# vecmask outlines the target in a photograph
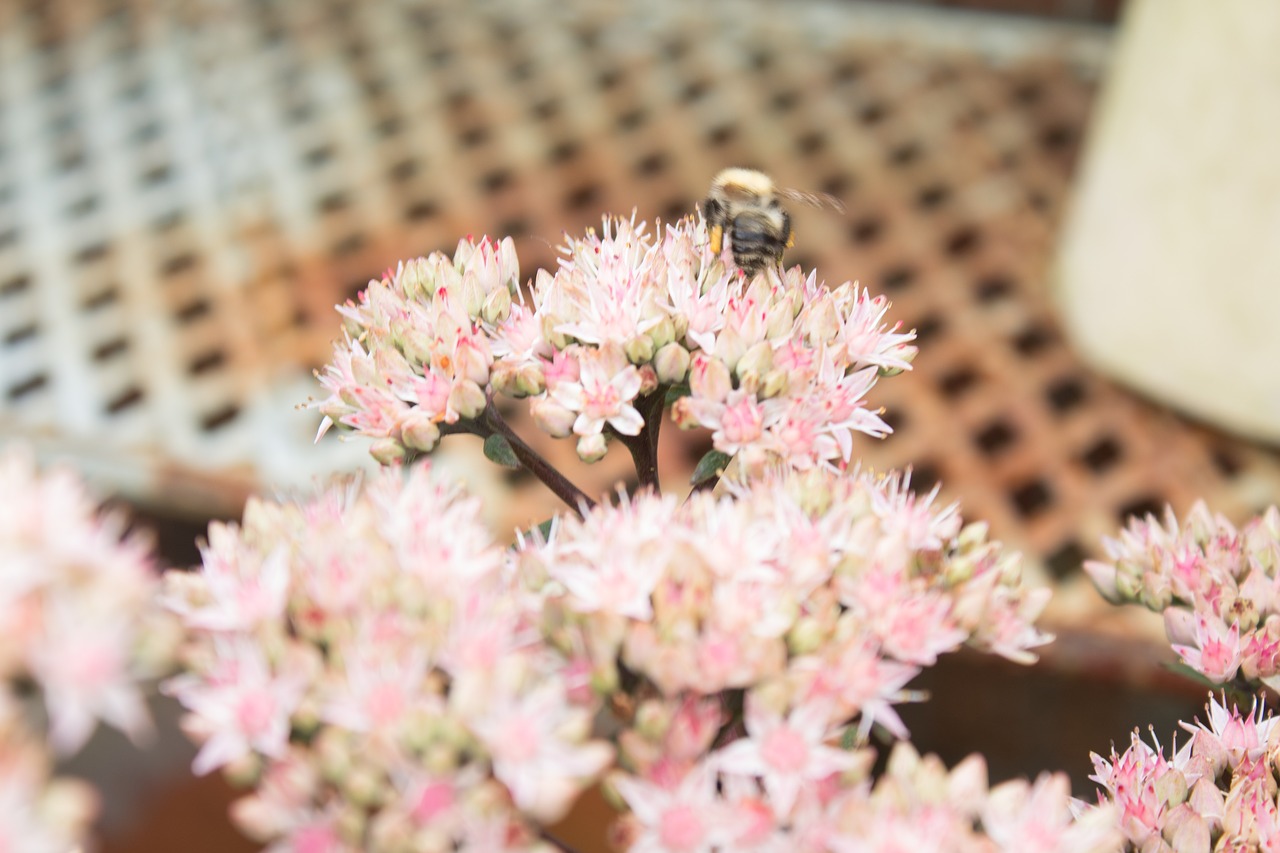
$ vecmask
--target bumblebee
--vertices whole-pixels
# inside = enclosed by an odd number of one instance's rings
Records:
[[[722,170],[713,180],[707,197],[702,203],[702,212],[707,224],[711,248],[716,255],[722,251],[724,238],[728,237],[736,265],[750,278],[768,266],[779,266],[784,251],[793,247],[794,235],[790,215],[781,205],[781,198],[842,210],[840,202],[831,196],[778,188],[769,176],[757,170],[736,167]]]
[[[717,256],[722,251],[724,238],[728,237],[736,265],[750,277],[761,271],[766,265],[779,266],[784,251],[793,246],[794,238],[790,216],[782,207],[773,180],[763,172],[742,168],[727,168],[717,174],[702,205],[702,212],[707,224],[711,248]]]

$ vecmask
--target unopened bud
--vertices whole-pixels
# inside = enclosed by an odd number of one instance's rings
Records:
[[[789,387],[790,377],[786,371],[781,369],[772,369],[765,374],[760,384],[757,395],[761,400],[775,397],[786,392]]]
[[[353,802],[363,805],[374,805],[382,799],[384,785],[380,773],[365,765],[358,765],[342,779],[342,787],[347,797]]]
[[[672,715],[670,711],[662,701],[655,699],[650,699],[643,702],[636,711],[633,727],[644,738],[651,741],[659,741],[667,731],[671,723]]]
[[[563,438],[571,434],[573,426],[577,418],[577,413],[563,406],[546,396],[542,396],[532,400],[530,404],[530,412],[536,425],[545,432],[556,438]]]
[[[644,364],[639,367],[637,371],[641,380],[641,386],[639,390],[639,394],[644,395],[649,394],[656,390],[659,384],[658,376],[652,364]]]
[[[674,335],[673,340],[682,341],[688,333],[689,323],[688,317],[684,313],[679,313],[672,317]]]
[[[800,656],[816,652],[826,641],[827,631],[819,620],[810,616],[799,618],[787,636],[788,645],[793,655]]]
[[[521,365],[516,372],[515,390],[518,397],[529,396],[540,394],[545,388],[545,376],[539,364],[531,363]]]
[[[1188,798],[1188,787],[1184,774],[1175,769],[1170,767],[1154,782],[1154,790],[1158,801],[1169,807],[1180,805]]]
[[[655,351],[654,342],[648,335],[641,335],[628,341],[624,348],[627,359],[632,363],[638,365],[647,363],[652,360]]]
[[[509,317],[511,306],[511,292],[505,288],[500,288],[493,291],[487,296],[481,309],[481,316],[487,323],[496,324],[504,321]]]
[[[692,361],[689,379],[692,393],[696,396],[718,402],[723,402],[732,388],[732,382],[729,370],[722,360],[700,352]]]
[[[753,377],[753,384],[758,385],[761,377],[772,368],[773,356],[772,345],[767,341],[762,341],[749,348],[736,365],[735,372],[739,379],[746,382],[748,376]]]
[[[335,822],[335,826],[339,836],[350,843],[358,843],[363,836],[367,821],[366,810],[362,807],[350,802],[344,804],[339,808]]]
[[[732,327],[726,327],[717,336],[714,349],[714,356],[723,362],[728,370],[734,369],[747,350],[747,343],[736,329]]]
[[[840,328],[840,322],[833,299],[822,299],[812,309],[805,322],[804,330],[809,339],[815,343],[825,343],[834,339]]]
[[[658,378],[663,384],[677,384],[683,382],[688,374],[691,358],[688,350],[680,344],[672,342],[665,345],[656,353],[653,362]]]
[[[1211,835],[1209,825],[1205,819],[1190,807],[1185,805],[1178,805],[1166,814],[1161,833],[1174,853],[1208,853],[1211,849]]]
[[[522,396],[516,388],[516,376],[517,368],[507,362],[500,362],[495,364],[490,372],[489,384],[495,393],[518,398]]]
[[[376,441],[370,446],[370,453],[376,461],[383,465],[390,465],[402,462],[406,454],[404,446],[393,438],[384,438]]]
[[[332,728],[322,730],[314,742],[316,755],[318,756],[321,774],[330,781],[341,780],[349,772],[351,765],[351,752],[345,733]]]
[[[648,335],[652,340],[654,345],[655,350],[660,349],[676,339],[676,327],[672,317],[666,316],[655,326],[649,330]]]
[[[475,383],[469,380],[462,380],[454,385],[449,395],[448,405],[464,419],[472,419],[479,415],[485,408],[487,401],[483,390]]]
[[[421,295],[431,296],[434,292],[434,283],[429,265],[426,258],[419,257],[404,263],[400,271],[396,282],[402,294],[409,299],[414,299]]]
[[[436,446],[440,439],[440,430],[432,418],[421,412],[414,412],[401,421],[400,427],[401,439],[405,447],[425,452],[431,452]]]
[[[604,457],[607,451],[607,441],[603,433],[579,437],[577,444],[577,453],[582,460],[589,463],[593,463]]]

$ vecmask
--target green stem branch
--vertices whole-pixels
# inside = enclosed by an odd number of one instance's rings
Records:
[[[655,492],[660,492],[660,485],[657,452],[665,405],[666,386],[660,385],[656,390],[637,399],[635,406],[644,420],[644,426],[638,435],[628,436],[615,433],[631,454],[636,470],[638,482],[641,488],[650,488]]]
[[[582,515],[584,511],[595,506],[595,502],[570,481],[518,435],[501,415],[490,396],[485,408],[479,417],[450,424],[440,424],[441,435],[460,434],[472,434],[484,439],[496,434],[504,437],[522,467],[537,478],[572,509]]]

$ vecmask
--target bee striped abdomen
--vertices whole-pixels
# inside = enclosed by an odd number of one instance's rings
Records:
[[[768,265],[779,265],[787,243],[789,230],[784,216],[772,211],[739,213],[728,228],[735,264],[749,275],[754,275]]]

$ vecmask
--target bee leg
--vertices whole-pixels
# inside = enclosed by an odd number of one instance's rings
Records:
[[[717,224],[710,227],[709,232],[709,241],[713,254],[717,256],[721,253],[723,244],[723,227]]]
[[[724,224],[727,211],[722,203],[713,198],[706,198],[702,204],[702,212],[708,226],[710,247],[715,255],[719,255],[723,247]]]
[[[790,216],[784,212],[783,215],[783,230],[785,231],[786,235],[785,249],[791,249],[794,245],[794,232],[792,228]]]

